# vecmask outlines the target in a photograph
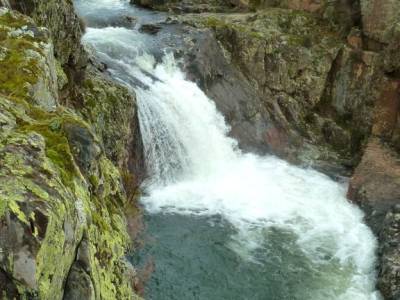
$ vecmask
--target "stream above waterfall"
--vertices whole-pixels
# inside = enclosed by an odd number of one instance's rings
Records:
[[[188,80],[179,66],[179,59],[175,57],[168,34],[148,35],[139,31],[140,25],[164,21],[166,15],[144,10],[129,4],[129,0],[76,0],[77,10],[89,25],[83,41],[93,47],[99,60],[106,63],[111,77],[135,91],[138,99],[139,117],[149,178],[143,184],[143,195],[140,201],[144,208],[145,234],[145,245],[130,257],[137,266],[143,266],[149,258],[154,259],[155,269],[146,286],[144,298],[157,300],[220,299],[322,300],[329,299],[367,300],[380,299],[375,289],[375,257],[376,241],[370,230],[363,222],[363,212],[346,200],[346,182],[337,182],[314,170],[297,167],[273,156],[261,156],[250,153],[242,153],[235,140],[229,137],[229,127],[215,105],[196,84]],[[135,18],[135,23],[122,26],[119,21],[127,16]]]

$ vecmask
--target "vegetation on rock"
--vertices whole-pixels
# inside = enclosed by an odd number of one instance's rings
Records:
[[[132,171],[135,158],[128,156],[129,151],[134,148],[134,140],[138,138],[135,96],[124,88],[113,83],[94,71],[86,74],[86,85],[75,89],[81,96],[70,100],[71,107],[60,105],[60,91],[64,86],[67,77],[61,67],[74,68],[68,62],[71,55],[76,55],[82,47],[77,34],[76,39],[66,36],[67,47],[56,44],[55,50],[58,60],[53,55],[52,31],[64,25],[66,31],[74,22],[65,21],[66,11],[73,12],[72,4],[68,1],[57,1],[58,16],[44,19],[43,10],[49,9],[56,2],[40,1],[35,3],[35,17],[54,27],[49,31],[36,25],[34,20],[15,11],[4,8],[0,8],[0,66],[2,70],[0,83],[0,299],[132,299],[136,297],[134,293],[135,271],[124,257],[131,244],[128,234],[124,210],[129,204],[121,173]],[[119,109],[120,119],[110,120],[110,108]],[[75,109],[79,98],[84,99],[80,110]],[[111,149],[110,144],[115,142],[119,145]],[[57,18],[62,24],[55,25]],[[73,20],[78,18],[73,14]]]

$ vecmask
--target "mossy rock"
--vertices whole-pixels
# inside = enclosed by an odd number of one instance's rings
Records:
[[[45,29],[39,29],[32,20],[16,12],[2,9],[0,15],[0,49],[4,49],[4,55],[0,55],[0,65],[4,71],[0,78],[0,289],[0,299],[63,299],[65,287],[75,286],[77,278],[86,278],[81,282],[90,282],[77,291],[79,296],[91,295],[91,299],[133,299],[137,297],[132,290],[134,274],[128,272],[129,266],[126,261],[125,254],[130,245],[124,213],[127,198],[119,169],[107,157],[102,140],[107,136],[98,137],[96,127],[83,119],[83,115],[72,109],[61,106],[57,101],[58,93],[57,74],[60,63],[55,60],[49,37]],[[46,99],[47,95],[54,95],[54,101],[50,106]],[[116,98],[110,105],[120,100]],[[36,91],[39,83],[40,92]]]
[[[40,106],[46,110],[54,110],[58,102],[58,89],[55,60],[53,54],[53,47],[48,35],[47,30],[37,27],[30,18],[24,16],[18,13],[2,8],[0,11],[0,68],[2,71],[0,74],[0,92],[10,98],[17,99],[28,99],[38,106]]]

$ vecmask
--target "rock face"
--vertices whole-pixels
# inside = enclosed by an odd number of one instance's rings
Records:
[[[191,75],[216,103],[232,127],[232,135],[238,139],[243,149],[261,152],[271,151],[280,156],[297,163],[310,164],[327,172],[348,174],[358,162],[362,153],[362,148],[372,128],[372,114],[375,98],[379,91],[383,78],[378,67],[379,59],[377,53],[360,51],[359,34],[356,30],[349,35],[349,45],[334,28],[310,13],[277,8],[270,8],[254,13],[228,14],[204,14],[179,16],[176,20],[192,27],[192,39],[186,42],[183,48],[186,58],[186,69]]]
[[[128,195],[129,186],[124,186],[123,177],[134,178],[141,155],[135,97],[124,88],[111,82],[93,66],[83,64],[86,55],[80,43],[80,27],[70,1],[10,1],[10,6],[31,15],[33,19],[16,11],[0,7],[0,149],[0,299],[132,299],[137,298],[133,291],[135,275],[124,256],[130,244],[124,210],[133,205],[127,199],[134,199],[134,195]],[[74,79],[63,72],[70,70],[73,75],[85,71],[83,84],[79,84],[70,107],[61,105],[61,93],[67,81]],[[48,30],[38,24],[48,26]]]
[[[85,75],[85,69],[87,65],[87,55],[82,44],[80,42],[84,29],[84,24],[76,15],[72,1],[62,0],[64,1],[54,0],[45,1],[41,0],[7,0],[10,8],[17,10],[26,15],[30,16],[38,26],[42,26],[47,28],[54,46],[54,55],[66,75],[66,80],[60,91],[60,99],[62,103],[67,101],[72,102],[74,98],[79,97],[79,92],[77,88]]]
[[[367,37],[378,42],[388,42],[389,38],[388,31],[399,22],[400,18],[400,2],[393,0],[362,0],[361,5],[363,31]]]
[[[360,164],[356,169],[351,181],[349,192],[349,197],[361,206],[366,213],[366,220],[378,237],[380,261],[378,281],[378,286],[382,293],[385,299],[399,299],[400,295],[400,278],[399,274],[400,262],[400,212],[399,207],[400,191],[400,172],[399,155],[376,138],[371,138],[366,149],[362,160]]]
[[[234,9],[237,6],[233,3],[236,1],[222,0],[211,0],[213,1],[199,0],[179,1],[173,0],[131,0],[130,2],[144,7],[167,11],[184,12],[192,12],[196,13],[203,12],[221,12]],[[237,1],[239,3],[241,1]]]
[[[380,244],[379,251],[381,262],[379,269],[378,286],[386,299],[400,299],[400,276],[399,272],[400,264],[400,216],[399,212],[400,194],[400,159],[398,143],[400,97],[398,80],[388,80],[382,89],[382,93],[376,101],[374,112],[374,123],[371,136],[365,150],[361,162],[356,169],[350,183],[348,196],[366,211],[366,220],[378,237]]]
[[[65,1],[51,0],[47,1],[37,0],[8,0],[11,8],[20,11],[20,12],[33,18],[37,25],[47,27],[50,33],[50,36],[54,44],[56,58],[60,62],[62,66],[68,66],[76,70],[85,66],[86,62],[86,54],[80,42],[83,30],[84,30],[83,25],[76,14],[71,1]]]

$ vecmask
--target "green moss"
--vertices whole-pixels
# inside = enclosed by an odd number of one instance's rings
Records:
[[[13,201],[9,201],[8,206],[9,209],[16,215],[19,220],[26,224],[29,224],[28,218],[26,216],[21,210],[17,202]]]
[[[103,233],[108,232],[111,230],[111,226],[110,225],[107,221],[106,214],[101,210],[103,209],[97,200],[96,202],[95,200],[95,208],[92,213],[92,219],[93,225],[94,225],[99,228]]]
[[[97,175],[92,174],[91,176],[90,174],[89,180],[93,187],[97,189],[99,185],[99,179]]]
[[[40,72],[34,59],[27,60],[26,55],[15,47],[12,48],[4,59],[0,61],[0,69],[2,70],[0,73],[0,92],[8,96],[12,95],[16,97],[27,97],[29,91],[29,87],[37,82],[37,74]],[[20,42],[16,42],[17,45]],[[15,68],[16,65],[19,68]]]
[[[13,153],[6,153],[3,157],[3,161],[5,161],[6,165],[6,167],[9,167],[9,173],[15,176],[23,176],[31,172],[32,169],[28,166],[24,166],[25,159],[23,157],[16,155],[11,154]],[[22,166],[18,168],[17,167],[18,165]]]
[[[10,12],[8,12],[0,16],[0,24],[10,27],[15,28],[23,27],[21,26],[27,25],[27,19],[20,16],[16,16]]]
[[[236,23],[231,20],[227,19],[217,18],[219,17],[209,16],[211,17],[203,18],[201,21],[202,26],[208,27],[213,29],[217,31],[222,30],[228,30],[241,34],[246,35],[252,38],[257,39],[266,39],[266,37],[262,32],[257,29],[250,27],[252,26],[247,26],[240,23]]]
[[[203,22],[205,26],[212,28],[223,27],[227,26],[226,22],[224,20],[214,17],[207,17]]]
[[[28,132],[35,132],[44,137],[46,145],[46,155],[57,167],[60,173],[63,183],[67,186],[72,186],[72,182],[75,177],[81,177],[80,173],[74,161],[69,142],[63,127],[67,124],[77,124],[83,127],[88,127],[88,124],[74,115],[69,111],[65,110],[61,110],[58,112],[48,112],[36,107],[32,107],[28,110],[28,114],[33,120],[20,126],[19,131],[27,133]]]
[[[75,256],[73,250],[76,245],[66,243],[66,239],[63,228],[63,221],[67,215],[72,214],[62,205],[60,204],[52,208],[52,214],[49,219],[46,232],[45,240],[42,242],[41,247],[36,259],[37,261],[37,271],[36,273],[41,299],[52,299],[55,295],[60,294],[61,290],[59,290],[63,285],[63,278],[68,271],[67,269],[72,263]],[[79,235],[74,238],[78,239]]]
[[[8,205],[7,204],[7,200],[5,198],[1,197],[0,198],[0,219],[5,213]]]
[[[42,63],[32,51],[37,52],[40,58],[43,54],[37,46],[41,39],[27,35],[13,36],[8,34],[13,27],[17,28],[30,23],[28,18],[7,14],[0,17],[0,46],[7,49],[0,58],[0,110],[6,112],[7,122],[11,124],[9,131],[1,137],[0,152],[2,163],[0,170],[0,218],[8,211],[17,216],[19,223],[27,230],[23,240],[35,246],[38,251],[33,254],[36,264],[36,279],[39,287],[34,291],[38,299],[48,299],[61,298],[67,275],[75,258],[78,245],[86,231],[90,249],[91,276],[98,298],[107,299],[130,299],[134,297],[129,282],[124,276],[123,259],[129,243],[123,209],[126,199],[119,171],[109,159],[102,153],[99,161],[93,162],[94,168],[88,175],[90,186],[75,163],[68,138],[72,124],[89,129],[89,125],[76,111],[61,106],[54,112],[47,112],[39,107],[35,107],[30,92],[31,85],[35,85],[44,72]],[[117,159],[122,157],[134,110],[132,98],[127,91],[105,80],[93,79],[85,82],[85,89],[88,93],[85,98],[86,118],[93,122],[97,132],[101,132],[110,142],[109,148],[115,150],[114,140],[109,137],[118,139]],[[31,295],[29,289],[23,283],[17,283],[21,295]],[[116,126],[113,118],[121,115],[117,112],[130,110]],[[7,253],[5,260],[12,261],[13,253]],[[29,52],[35,56],[29,59]],[[9,271],[14,267],[10,262]],[[66,74],[59,73],[59,78]],[[94,141],[100,140],[95,136]]]
[[[27,190],[28,190],[34,194],[34,195],[43,200],[49,200],[49,196],[47,192],[40,187],[39,185],[35,184],[30,180],[25,180],[23,184]]]
[[[77,171],[72,154],[71,153],[68,141],[64,134],[61,130],[57,131],[53,131],[51,124],[54,124],[54,122],[62,122],[60,118],[55,118],[42,123],[35,123],[25,126],[20,129],[24,132],[28,132],[32,131],[37,133],[41,135],[45,138],[46,146],[46,154],[49,159],[57,166],[63,181],[67,186],[71,186],[71,184],[73,177],[77,176]]]
[[[5,56],[0,61],[0,92],[5,95],[22,98],[28,96],[29,87],[37,82],[38,76],[42,70],[38,67],[37,58],[30,58],[25,51],[32,50],[42,55],[42,50],[35,45],[42,40],[39,40],[29,35],[22,35],[17,38],[9,35],[15,28],[19,28],[25,25],[33,25],[26,20],[26,19],[12,15],[10,12],[0,16],[0,43],[5,52]]]
[[[38,107],[28,105],[27,114],[29,116],[35,120],[40,121],[51,119],[52,119],[58,115],[54,112],[48,112]]]

